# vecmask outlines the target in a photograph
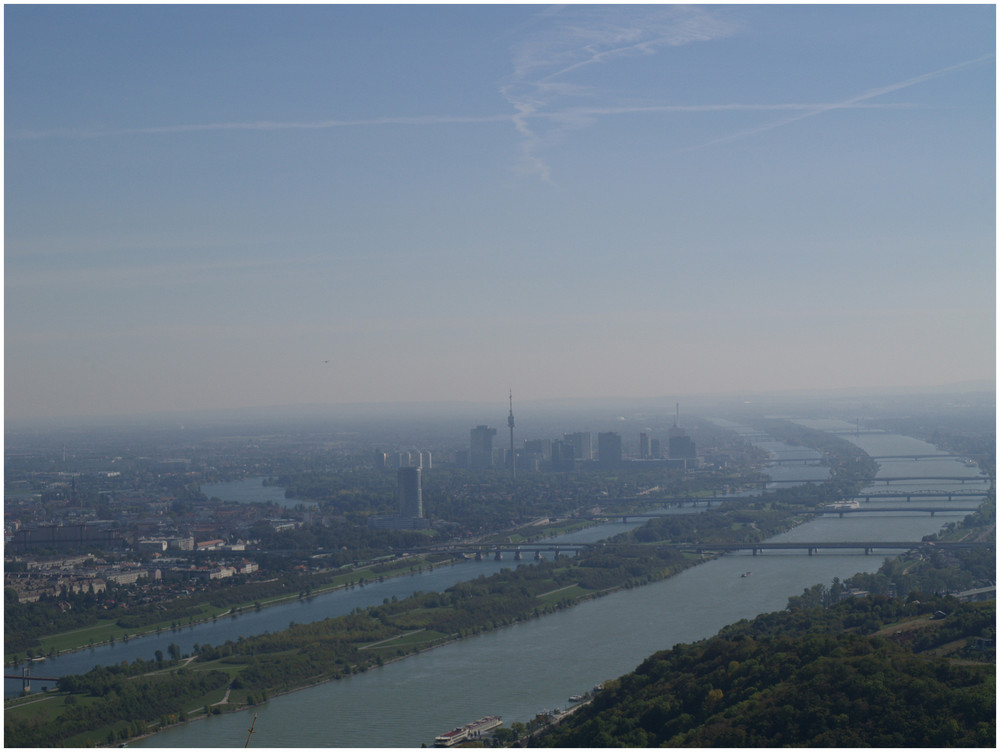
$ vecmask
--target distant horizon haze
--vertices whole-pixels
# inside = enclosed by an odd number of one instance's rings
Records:
[[[541,400],[934,386],[996,378],[996,8],[992,5],[96,5],[12,3],[4,6],[4,175],[5,415],[7,420],[253,408],[273,405],[507,401]]]
[[[4,415],[7,426],[22,429],[38,426],[99,422],[161,423],[250,421],[275,419],[286,420],[351,416],[353,420],[369,417],[440,417],[447,420],[465,419],[493,425],[506,431],[507,399],[435,400],[411,401],[395,400],[315,403],[303,402],[293,403],[202,407],[161,410],[33,416]],[[523,428],[525,422],[540,414],[583,412],[598,410],[610,413],[616,409],[625,410],[642,408],[655,410],[663,419],[672,420],[679,405],[682,421],[693,413],[700,414],[709,406],[748,406],[780,405],[802,401],[810,403],[827,400],[915,398],[970,395],[975,396],[996,395],[996,384],[993,379],[922,386],[850,387],[819,389],[748,391],[656,395],[514,398],[514,413],[517,426]]]

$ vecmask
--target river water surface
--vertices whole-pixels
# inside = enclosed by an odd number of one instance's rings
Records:
[[[596,599],[546,617],[454,643],[345,679],[278,697],[257,708],[253,747],[418,747],[442,732],[488,714],[501,714],[505,722],[526,721],[542,710],[567,706],[569,695],[589,690],[599,682],[628,673],[653,652],[711,636],[726,624],[786,607],[788,597],[816,584],[876,570],[890,551],[867,556],[860,552],[825,551],[810,557],[798,552],[729,555],[707,562],[661,582]],[[859,514],[821,517],[779,536],[775,540],[804,541],[918,540],[966,512],[930,514],[924,513]],[[215,747],[243,745],[253,716],[242,711],[172,728],[136,743],[132,746]],[[878,476],[964,476],[968,482],[926,480],[901,482],[910,490],[988,489],[975,470],[954,459],[907,460],[904,474],[893,460],[884,462]],[[936,451],[930,445],[907,437],[864,434],[846,437],[871,455],[928,454]],[[814,474],[801,480],[821,480],[828,471],[822,466],[773,467],[772,478],[781,479],[784,473]],[[782,445],[760,436],[774,456],[802,457],[802,448]],[[851,424],[827,421],[809,423],[824,430],[849,430]],[[972,506],[978,499],[952,501],[954,506]],[[871,491],[886,491],[886,483],[876,484]],[[489,567],[494,561],[467,565]],[[936,507],[950,502],[936,499]]]

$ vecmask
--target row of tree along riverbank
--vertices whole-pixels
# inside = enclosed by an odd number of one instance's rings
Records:
[[[5,717],[5,741],[8,746],[41,746],[103,744],[128,738],[140,730],[144,732],[199,714],[234,709],[263,701],[270,695],[345,676],[458,638],[543,615],[615,589],[633,587],[667,577],[701,561],[670,547],[675,542],[733,543],[763,540],[807,518],[817,506],[856,491],[868,477],[851,444],[838,440],[830,465],[838,469],[830,483],[789,492],[770,493],[752,502],[752,507],[720,508],[695,515],[662,518],[577,555],[517,568],[454,586],[441,593],[422,593],[343,616],[214,646],[198,646],[194,663],[164,670],[153,661],[96,669],[84,675],[60,680],[60,692],[49,701],[42,717],[35,706],[9,707]],[[127,725],[110,719],[131,718]]]

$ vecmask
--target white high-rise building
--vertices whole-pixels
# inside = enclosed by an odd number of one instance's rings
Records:
[[[420,467],[405,467],[399,469],[397,475],[397,500],[399,516],[405,518],[419,518],[423,516],[422,504],[421,471]]]

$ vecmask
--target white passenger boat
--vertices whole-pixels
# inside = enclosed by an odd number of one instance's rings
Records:
[[[497,715],[491,715],[444,733],[435,737],[434,747],[451,747],[466,741],[471,741],[477,739],[482,735],[502,725],[501,717]]]

